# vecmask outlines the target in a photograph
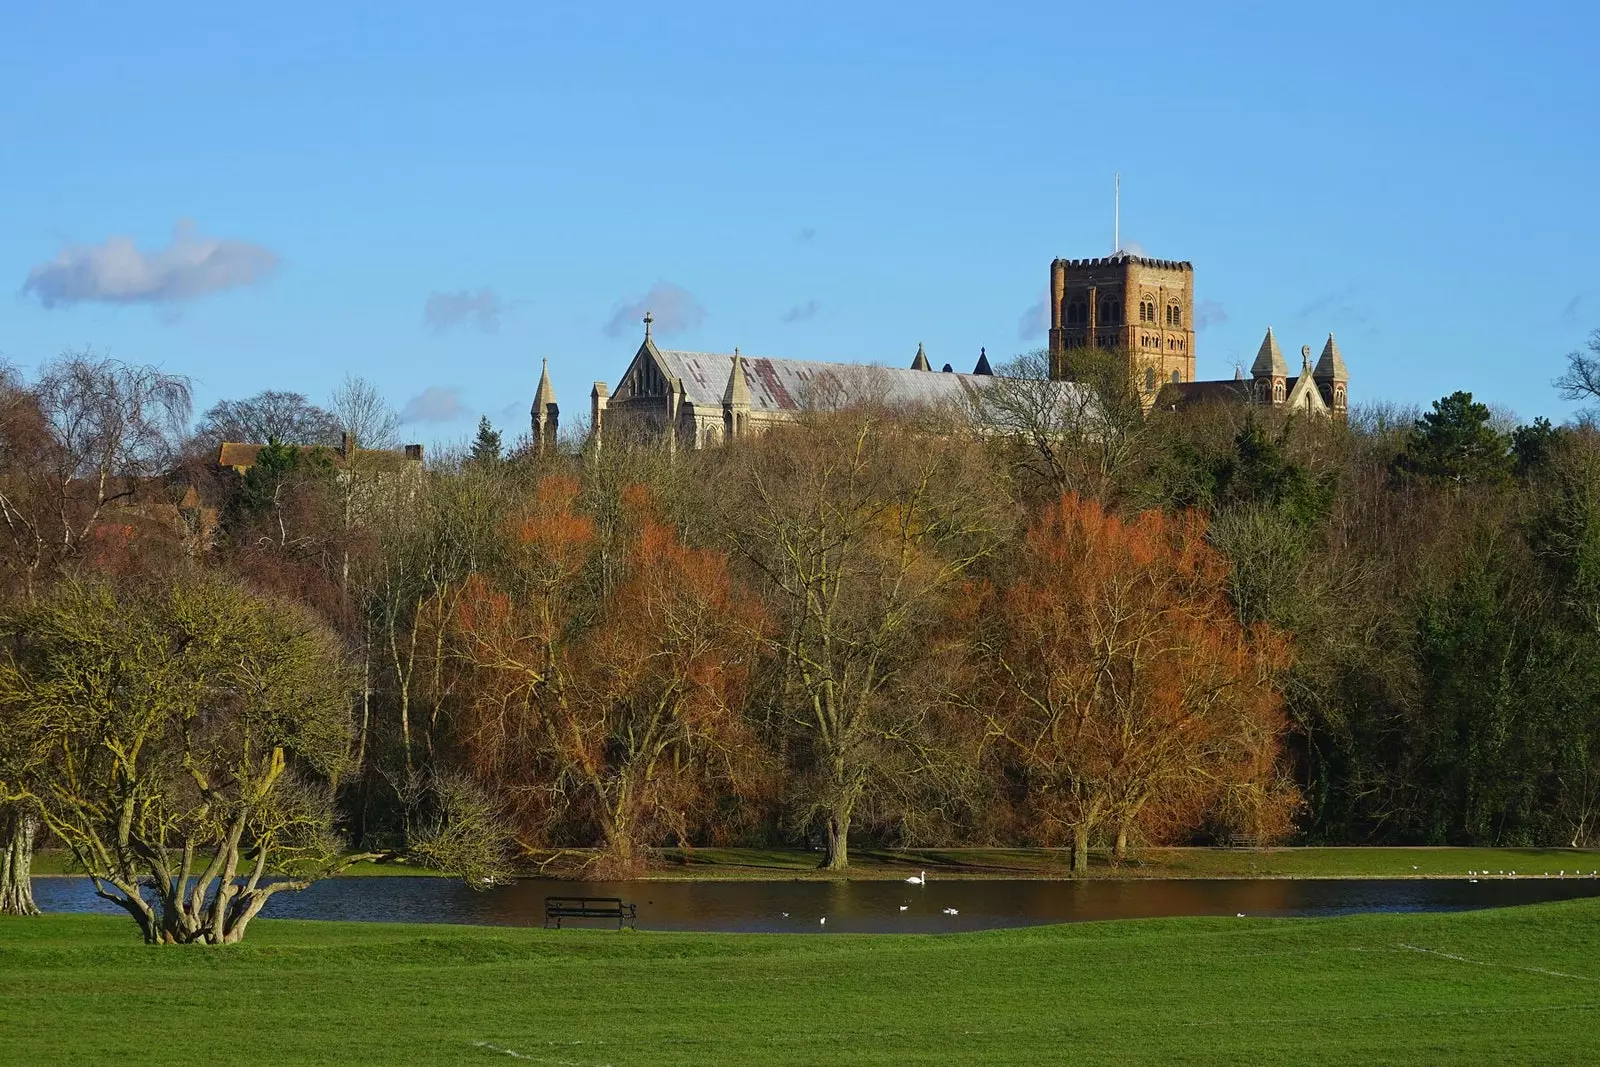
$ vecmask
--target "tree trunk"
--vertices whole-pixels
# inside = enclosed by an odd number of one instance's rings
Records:
[[[24,916],[41,914],[33,898],[31,886],[31,865],[37,828],[36,817],[30,812],[13,810],[0,824],[0,914]]]
[[[1087,873],[1089,866],[1089,825],[1085,822],[1075,826],[1073,832],[1073,846],[1071,870],[1075,873],[1080,874]]]
[[[1123,823],[1118,823],[1113,849],[1113,865],[1119,865],[1126,859],[1128,832],[1127,825]]]
[[[841,805],[829,812],[825,828],[826,832],[824,868],[830,870],[846,870],[849,864],[848,849],[848,837],[852,811],[849,805]]]

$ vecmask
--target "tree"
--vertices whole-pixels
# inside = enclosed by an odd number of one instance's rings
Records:
[[[207,410],[196,427],[192,439],[195,445],[213,452],[224,441],[264,444],[274,440],[294,445],[336,448],[340,445],[341,423],[332,413],[309,402],[303,394],[291,391],[267,390],[242,400],[221,400]]]
[[[1493,414],[1488,406],[1474,401],[1471,393],[1459,391],[1434,402],[1432,411],[1422,414],[1414,423],[1399,461],[1400,469],[1406,473],[1433,481],[1460,484],[1493,482],[1509,475],[1512,461],[1509,438],[1495,427]]]
[[[916,727],[925,721],[917,695],[898,686],[926,652],[925,639],[944,617],[973,568],[996,548],[1006,517],[980,446],[942,426],[920,427],[913,418],[862,407],[810,413],[795,425],[776,428],[744,446],[717,484],[727,541],[757,576],[774,621],[768,640],[778,665],[772,724],[781,744],[801,764],[789,782],[796,816],[804,826],[822,823],[828,869],[847,868],[849,832],[861,804],[893,792],[918,767]]]
[[[1071,383],[1051,380],[1047,353],[1042,350],[1026,354],[1002,366],[998,375],[986,382],[976,404],[976,421],[1003,433],[1008,461],[1026,489],[1049,500],[1069,490],[1105,499],[1115,499],[1145,456],[1150,441],[1142,407],[1127,376],[1124,355],[1094,348],[1074,351]]]
[[[496,463],[501,459],[502,439],[500,432],[494,429],[486,416],[481,416],[476,435],[470,449],[470,462],[481,465]]]
[[[1274,837],[1285,831],[1296,798],[1277,765],[1285,723],[1274,680],[1286,657],[1282,640],[1264,627],[1242,629],[1227,602],[1227,567],[1204,539],[1204,522],[1192,513],[1171,517],[1152,511],[1124,523],[1095,503],[1070,494],[1046,508],[1027,534],[1018,577],[1003,593],[999,709],[994,722],[1026,780],[1028,809],[1043,840],[1070,839],[1074,871],[1086,870],[1091,837],[1104,826],[1114,829],[1119,856],[1133,828],[1159,839],[1194,829],[1206,815],[1251,834]]]
[[[302,888],[353,860],[339,855],[329,794],[349,756],[348,679],[337,639],[301,608],[256,597],[220,579],[197,577],[164,589],[120,594],[105,584],[66,582],[53,596],[6,618],[0,669],[0,707],[30,720],[50,758],[48,773],[32,785],[7,781],[6,788],[37,803],[47,826],[70,848],[101,896],[130,912],[147,942],[226,943],[242,940],[249,922],[276,892]]]
[[[323,448],[304,449],[273,438],[257,452],[255,462],[240,480],[238,493],[232,505],[229,523],[237,534],[254,521],[266,521],[276,532],[276,546],[284,550],[302,541],[297,523],[290,516],[304,500],[302,490],[325,487],[333,484],[335,471],[332,456]],[[291,538],[290,525],[297,527],[297,536]]]
[[[628,575],[574,651],[575,676],[563,699],[551,706],[550,732],[564,786],[583,795],[600,828],[610,872],[632,873],[653,826],[670,826],[681,843],[688,837],[688,822],[713,781],[747,794],[755,776],[743,773],[757,742],[741,714],[764,623],[758,603],[732,581],[724,554],[680,545],[673,530],[655,518],[644,489],[636,487],[625,495],[631,522]]]
[[[15,597],[25,603],[64,570],[113,564],[136,545],[144,551],[167,541],[161,534],[174,534],[151,513],[168,498],[166,478],[190,409],[189,380],[146,366],[124,364],[86,351],[65,354],[41,368],[37,382],[27,385],[6,368],[0,368],[0,575],[0,602]],[[0,910],[27,913],[34,909],[27,876],[37,829],[37,807],[29,800],[0,799]],[[27,761],[10,769],[34,766]]]
[[[1600,328],[1590,333],[1586,346],[1586,351],[1575,350],[1567,355],[1567,368],[1556,380],[1555,384],[1562,398],[1569,401],[1600,401]]]

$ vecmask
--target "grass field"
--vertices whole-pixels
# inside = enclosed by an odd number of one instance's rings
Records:
[[[1347,878],[1465,877],[1468,871],[1516,871],[1519,876],[1539,876],[1548,873],[1600,870],[1600,850],[1364,847],[1239,850],[1196,848],[1153,848],[1139,851],[1129,862],[1113,867],[1105,855],[1095,854],[1089,877],[1136,878],[1231,878],[1240,877]],[[854,850],[851,870],[842,874],[817,869],[818,854],[796,849],[699,849],[688,852],[666,850],[647,876],[652,878],[731,879],[783,879],[806,878],[897,879],[921,869],[939,872],[940,878],[1069,878],[1067,852],[1053,849],[956,849]],[[345,876],[392,876],[427,875],[435,872],[397,862],[356,864]],[[38,853],[33,870],[42,875],[72,873],[66,854],[51,850]]]
[[[938,936],[693,935],[258,921],[245,944],[228,948],[144,948],[127,919],[67,915],[0,920],[0,1058],[6,1063],[487,1063],[512,1061],[573,1066],[784,1064],[1485,1063],[1593,1064],[1600,1056],[1600,901],[1584,900],[1499,911],[1300,920],[1151,920]]]

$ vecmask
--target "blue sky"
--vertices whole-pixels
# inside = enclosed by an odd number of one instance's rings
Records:
[[[1211,320],[1196,342],[1200,377],[1229,377],[1271,323],[1289,354],[1335,331],[1352,372],[1354,399],[1422,403],[1461,387],[1527,417],[1570,415],[1548,384],[1600,318],[1600,69],[1590,54],[1600,21],[1592,5],[1176,4],[670,5],[403,4],[129,5],[10,2],[0,39],[0,273],[0,354],[25,367],[82,345],[193,376],[198,407],[268,388],[293,388],[321,401],[347,372],[368,377],[415,417],[404,436],[433,443],[466,437],[480,413],[519,433],[545,357],[567,421],[586,415],[591,382],[616,379],[638,343],[640,301],[657,304],[658,330],[673,347],[907,364],[921,341],[934,362],[968,369],[982,346],[1002,358],[1044,344],[1032,325],[1052,259],[1110,252],[1112,172],[1122,172],[1122,236],[1150,255],[1194,261],[1197,293]]]

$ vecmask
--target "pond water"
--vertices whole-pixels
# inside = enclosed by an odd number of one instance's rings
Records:
[[[274,895],[263,917],[331,920],[542,925],[545,896],[619,897],[638,905],[638,928],[667,931],[770,932],[952,932],[1078,921],[1175,916],[1324,916],[1368,912],[1451,911],[1600,896],[1600,878],[1563,878],[1383,880],[1175,880],[1091,881],[939,880],[936,876],[925,886],[879,881],[578,882],[530,879],[476,893],[457,881],[426,877],[351,877],[326,880],[303,892]],[[88,880],[76,877],[40,877],[34,883],[36,900],[44,911],[123,913],[95,896]]]

